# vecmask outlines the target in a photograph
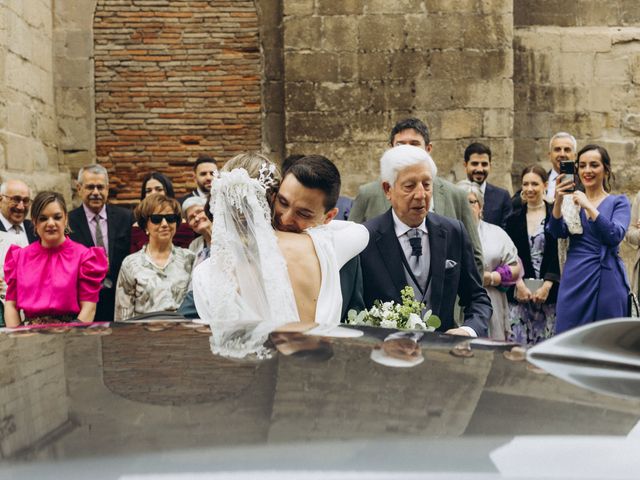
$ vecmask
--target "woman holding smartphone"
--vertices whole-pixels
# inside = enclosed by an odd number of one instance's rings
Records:
[[[558,257],[557,241],[544,229],[552,215],[552,204],[545,201],[548,176],[546,171],[537,164],[525,168],[521,175],[522,190],[521,195],[521,208],[514,207],[513,213],[507,220],[506,231],[516,245],[519,257],[524,268],[524,278],[517,281],[515,286],[510,288],[507,294],[509,301],[509,314],[511,325],[511,335],[509,339],[522,344],[533,345],[553,335],[555,328],[555,306],[560,277]]]
[[[612,174],[609,154],[603,147],[596,145],[587,145],[577,155],[577,176],[585,191],[574,191],[575,183],[565,181],[564,174],[560,174],[556,181],[555,203],[546,230],[555,238],[570,238],[570,243],[558,294],[556,332],[560,333],[578,326],[600,320],[627,316],[629,287],[624,266],[618,254],[620,244],[624,237],[629,224],[631,207],[626,195],[610,195]],[[580,207],[581,234],[571,234],[563,217],[561,206],[564,196],[570,196],[575,204]]]

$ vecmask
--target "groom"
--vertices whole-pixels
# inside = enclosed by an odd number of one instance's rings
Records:
[[[282,173],[283,179],[273,205],[274,217],[274,225],[277,230],[299,233],[308,228],[326,224],[333,220],[338,212],[337,203],[340,191],[341,181],[338,169],[329,159],[320,155],[309,155],[286,163]],[[356,256],[344,265],[340,271],[341,287],[343,300],[341,318],[345,317],[349,309],[363,310],[364,306],[362,295],[362,274],[359,267],[360,257]]]

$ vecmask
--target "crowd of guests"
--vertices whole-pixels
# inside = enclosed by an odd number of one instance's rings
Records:
[[[549,146],[550,172],[533,163],[520,174],[521,188],[514,196],[489,182],[493,154],[488,146],[472,142],[461,156],[467,178],[455,185],[438,175],[427,125],[415,118],[399,121],[390,132],[389,148],[380,159],[380,177],[360,188],[354,200],[338,196],[340,178],[329,181],[319,173],[310,185],[294,166],[304,164],[308,156],[291,156],[284,163],[273,193],[273,225],[277,231],[294,233],[338,219],[364,223],[369,233],[368,247],[340,268],[341,317],[350,309],[370,308],[377,301],[401,301],[400,291],[409,284],[418,298],[442,319],[442,331],[460,335],[483,336],[532,345],[554,334],[592,321],[629,315],[629,294],[639,288],[640,254],[629,283],[618,249],[625,236],[630,244],[640,247],[640,192],[631,207],[625,195],[612,195],[611,158],[602,146],[588,144],[578,152],[575,138],[564,131],[551,136]],[[82,206],[69,211],[61,194],[41,191],[32,201],[29,186],[17,179],[6,180],[0,187],[0,259],[5,265],[1,292],[5,325],[79,321],[124,321],[149,312],[178,312],[189,318],[199,316],[193,301],[192,270],[209,256],[214,220],[208,199],[219,168],[215,159],[202,155],[192,166],[196,190],[177,200],[171,180],[161,172],[150,172],[142,178],[140,200],[134,211],[108,204],[109,180],[107,169],[93,164],[80,170],[77,180]],[[260,154],[241,155],[226,164],[255,170],[255,179],[271,161]],[[291,257],[288,274],[295,276],[297,267],[309,267]],[[307,168],[322,170],[328,159],[308,161]],[[300,318],[317,318],[315,307]],[[300,278],[310,274],[300,269]]]

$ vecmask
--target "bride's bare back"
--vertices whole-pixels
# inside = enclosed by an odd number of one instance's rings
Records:
[[[316,310],[322,279],[320,266],[313,242],[310,235],[276,231],[279,247],[286,261],[290,280],[294,294],[301,324],[303,330],[311,327],[315,321]]]

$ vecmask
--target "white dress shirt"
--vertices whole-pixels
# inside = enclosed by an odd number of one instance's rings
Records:
[[[0,219],[7,233],[16,235],[20,241],[12,242],[13,243],[22,246],[28,246],[29,242],[26,232],[24,222],[20,223],[19,225],[15,226],[5,217],[0,212]],[[18,227],[19,231],[20,232],[16,231],[15,227]]]

